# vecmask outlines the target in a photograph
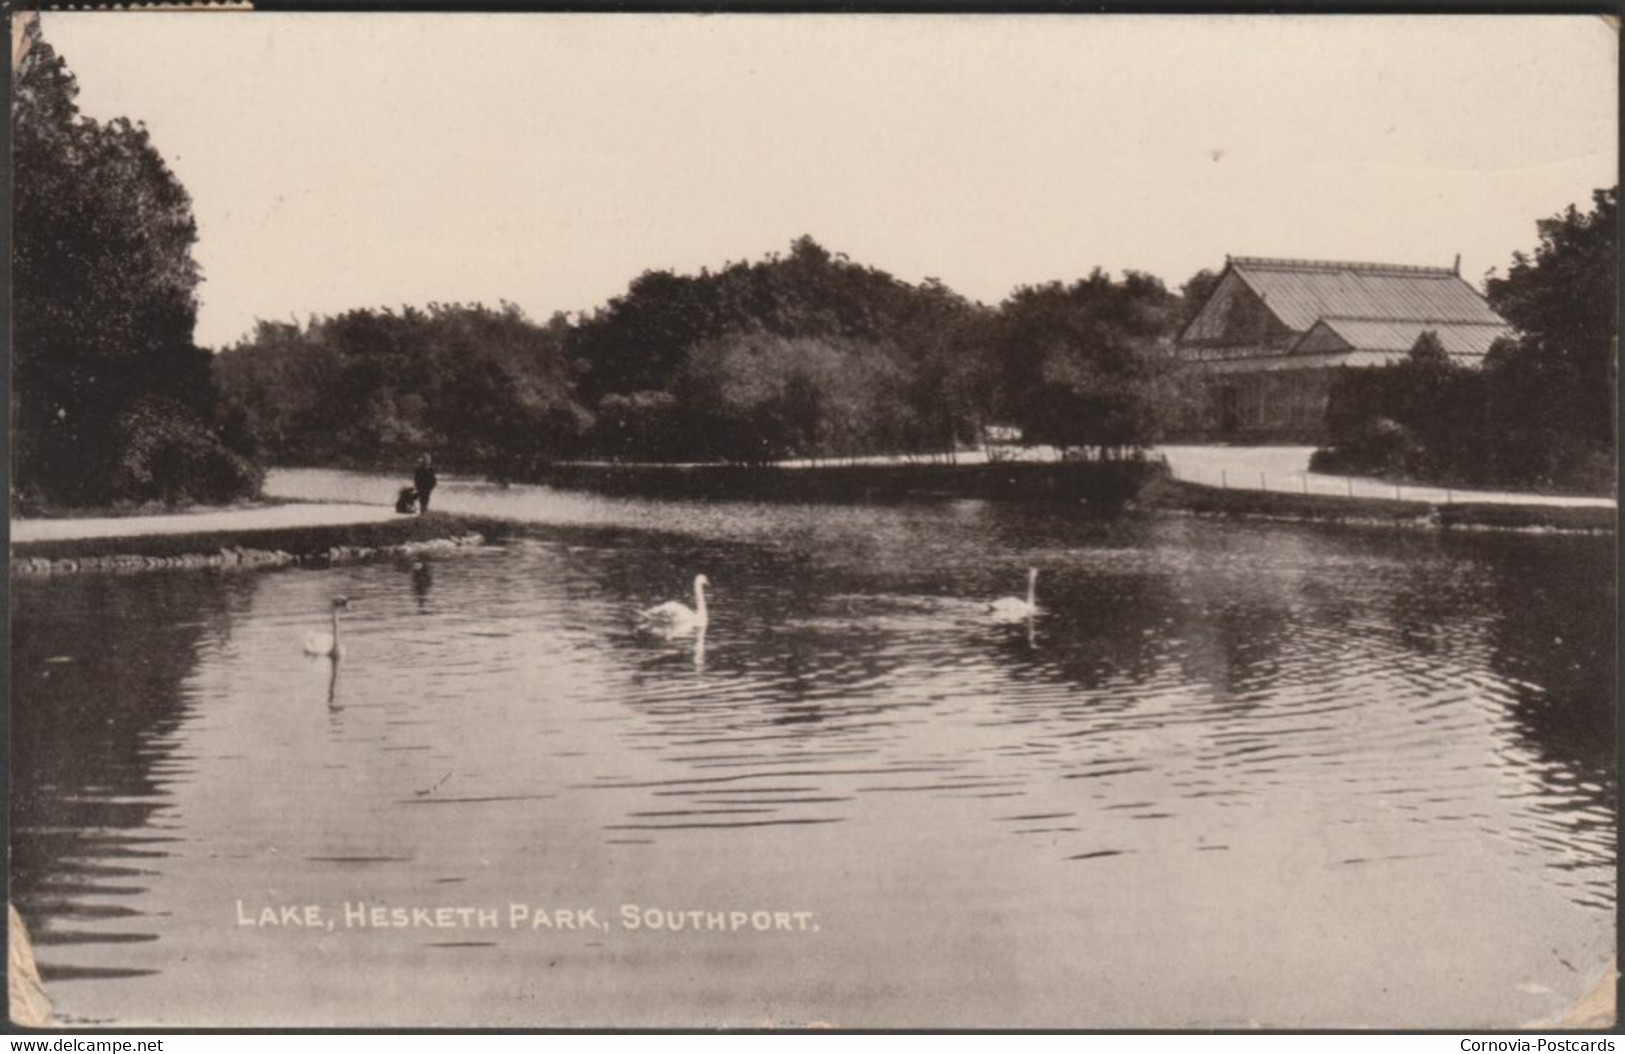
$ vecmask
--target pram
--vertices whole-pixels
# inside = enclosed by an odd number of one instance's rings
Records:
[[[394,509],[399,513],[411,514],[416,511],[418,499],[418,491],[413,487],[408,486],[400,489]]]

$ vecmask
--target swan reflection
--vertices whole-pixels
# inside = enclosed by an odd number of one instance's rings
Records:
[[[328,682],[327,703],[329,709],[335,711],[342,709],[336,702],[336,697],[340,664],[337,657],[333,655],[329,662],[330,669]]]

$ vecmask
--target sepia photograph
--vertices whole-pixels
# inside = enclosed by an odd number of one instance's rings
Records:
[[[1619,21],[1599,15],[1214,15],[272,11],[217,9],[11,11],[8,1005],[12,1029],[1309,1030],[1580,1031],[1616,1028],[1618,753],[1616,730]]]

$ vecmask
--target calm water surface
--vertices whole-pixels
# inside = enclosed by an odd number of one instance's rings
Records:
[[[13,582],[12,896],[33,931],[49,993],[65,1023],[672,1025],[1515,1025],[1556,1015],[1592,982],[1614,944],[1613,568],[1611,539],[1418,533],[1175,518],[1097,520],[1048,504],[767,505],[639,502],[449,483],[436,505],[529,520],[512,541],[424,562],[234,574],[180,572]],[[699,571],[714,583],[706,636],[666,641],[636,632],[635,610],[688,592]],[[291,495],[389,501],[394,480],[303,471],[276,475],[272,489]],[[1021,625],[989,622],[986,601],[1022,590],[1027,566],[1039,566],[1041,616]],[[341,664],[301,654],[336,593],[350,597]],[[256,925],[267,906],[321,926]],[[418,925],[373,927],[380,906]]]

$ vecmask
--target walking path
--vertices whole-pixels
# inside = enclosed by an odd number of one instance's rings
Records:
[[[10,534],[12,543],[101,538],[121,538],[146,535],[208,533],[285,528],[343,526],[394,519],[397,515],[390,505],[346,503],[295,503],[145,516],[11,520]]]
[[[1396,499],[1437,504],[1467,503],[1612,508],[1617,504],[1613,498],[1551,495],[1506,491],[1472,490],[1394,483],[1374,478],[1321,474],[1308,471],[1313,446],[1204,446],[1168,445],[1155,448],[1153,452],[1164,457],[1177,480],[1235,490],[1288,492],[1339,497]],[[1013,461],[1050,461],[1060,457],[1053,447],[1000,447],[998,458]],[[896,463],[910,459],[888,456],[832,460],[826,464]],[[953,460],[961,465],[988,461],[983,450],[960,451]],[[787,467],[809,467],[819,462],[791,461],[779,463]]]
[[[1287,492],[1342,497],[1393,499],[1441,504],[1466,503],[1614,508],[1616,501],[1610,498],[1544,495],[1518,492],[1471,490],[1394,483],[1371,478],[1318,474],[1309,471],[1309,459],[1314,447],[1287,447],[1164,446],[1157,449],[1164,456],[1177,480],[1236,490]]]

